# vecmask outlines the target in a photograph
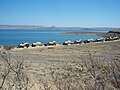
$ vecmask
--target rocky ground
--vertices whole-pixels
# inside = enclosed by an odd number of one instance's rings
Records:
[[[25,75],[28,79],[24,78],[23,83],[24,82],[26,82],[24,80],[28,80],[28,83],[26,87],[29,87],[25,90],[31,89],[29,90],[111,90],[119,90],[119,88],[118,83],[110,83],[110,80],[103,73],[104,70],[110,70],[108,69],[104,69],[109,66],[112,60],[120,60],[120,41],[112,41],[114,42],[109,42],[93,44],[68,46],[56,46],[31,48],[19,49],[13,49],[7,52],[5,51],[1,51],[2,55],[6,54],[0,58],[0,67],[1,75],[4,75],[4,72],[6,72],[8,67],[5,66],[9,65],[5,62],[4,57],[8,55],[7,59],[8,59],[12,67],[17,71],[17,69],[19,70],[20,63],[23,64],[21,69],[20,69]],[[9,75],[7,77],[5,83],[2,88],[5,90],[5,86],[7,88],[14,84],[13,88],[10,90],[20,90],[15,88],[16,82],[15,84],[14,80],[18,81],[13,77],[18,77],[14,74],[15,72],[11,70]],[[19,75],[23,75],[21,79],[22,80],[24,76],[23,73]],[[2,79],[3,80],[1,76],[0,75],[1,79],[0,79],[2,83]],[[11,76],[12,80],[9,78]],[[101,79],[96,78],[98,77],[101,78]],[[24,61],[23,62],[23,63],[20,62]],[[7,54],[10,53],[9,55]],[[101,76],[104,75],[103,77]],[[6,89],[9,90],[11,89]],[[26,89],[21,89],[24,90]]]

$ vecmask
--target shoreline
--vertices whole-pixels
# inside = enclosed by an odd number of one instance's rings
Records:
[[[107,33],[105,32],[64,32],[60,33],[63,34],[76,35],[80,34],[87,35],[93,35],[102,36]]]
[[[63,34],[76,35],[80,34],[87,35],[91,35],[100,36],[104,38],[106,38],[118,36],[120,39],[120,31],[118,31],[120,30],[116,31],[102,32],[62,32],[59,34]],[[15,46],[11,45],[13,46],[9,45],[4,45],[4,47],[8,48],[9,47],[13,47],[11,48],[16,47],[18,46]],[[58,45],[63,45],[59,43],[58,43]],[[64,41],[63,40],[63,42],[64,42]],[[43,45],[44,45],[44,44],[43,43]]]
[[[27,48],[19,48],[15,46],[3,46],[3,49],[15,51],[18,50],[30,50],[34,49],[32,50],[37,49],[54,49],[58,47],[62,48],[67,47],[79,47],[77,46],[84,47],[90,47],[96,45],[97,46],[106,45],[110,45],[116,43],[120,43],[120,38],[119,40],[109,41],[99,42],[85,43],[87,44],[84,43],[80,44],[76,44],[66,45],[60,44],[48,46],[44,46],[43,44],[43,46],[39,46],[33,47],[31,46]],[[1,48],[1,50],[2,50],[2,49]]]
[[[40,46],[34,47],[22,48],[18,48],[16,47],[12,49],[10,49],[14,51],[19,50],[26,50],[39,49],[54,49],[58,47],[64,48],[65,47],[73,47],[71,46],[76,47],[78,46],[83,47],[89,47],[95,45],[106,45],[110,44],[119,43],[120,41],[120,40],[113,40],[115,41],[110,41],[100,42],[96,42],[84,44],[75,44],[67,46],[65,45],[59,44],[55,46]]]

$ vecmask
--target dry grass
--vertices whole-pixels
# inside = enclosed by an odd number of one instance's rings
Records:
[[[62,47],[55,49],[57,48],[52,48],[38,49],[38,47],[36,52],[35,49],[27,50],[29,49],[18,51],[7,51],[1,52],[0,63],[0,88],[3,90],[119,90],[120,88],[120,64],[119,49],[118,51],[119,45],[114,44],[116,45],[116,47],[112,47],[115,45],[113,44],[109,44],[109,48],[106,44],[103,46],[98,45],[94,46],[95,50],[93,48],[87,51],[87,47],[78,48],[72,47],[68,47],[62,48]],[[102,50],[109,50],[107,51],[108,53]],[[102,55],[100,54],[102,51]],[[91,48],[91,46],[88,47]],[[104,56],[106,55],[107,57]]]

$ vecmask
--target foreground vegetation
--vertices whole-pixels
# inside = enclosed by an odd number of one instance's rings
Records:
[[[11,57],[11,53],[9,51],[3,50],[5,51],[1,51],[0,60],[0,89],[3,90],[119,90],[120,88],[120,61],[119,57],[116,57],[111,60],[107,60],[104,58],[101,60],[100,60],[94,56],[96,56],[96,52],[87,51],[87,56],[88,60],[87,61],[84,57],[80,56],[80,61],[75,61],[77,60],[71,61],[66,61],[62,62],[62,66],[59,66],[59,62],[58,61],[57,68],[55,65],[47,68],[48,69],[47,73],[45,70],[43,74],[37,74],[34,72],[28,72],[33,68],[32,65],[27,65],[26,61],[23,58],[19,57],[13,60]],[[40,72],[37,70],[36,68],[37,72]],[[35,88],[36,86],[37,84],[37,88]],[[30,76],[33,75],[32,77]]]

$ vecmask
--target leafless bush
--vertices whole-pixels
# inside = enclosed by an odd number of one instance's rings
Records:
[[[25,72],[24,68],[23,64],[24,66],[24,60],[21,60],[11,61],[11,52],[10,54],[7,50],[6,52],[2,52],[0,56],[1,56],[1,60],[3,63],[4,64],[2,69],[3,69],[0,76],[1,76],[0,79],[1,80],[0,83],[1,81],[0,85],[0,89],[5,90],[30,90],[33,85],[33,83],[32,85],[29,81],[29,79],[26,72]]]
[[[78,69],[75,70],[74,65],[73,67],[70,65],[68,65],[64,64],[66,65],[65,68],[63,67],[64,70],[61,72],[57,72],[53,71],[51,74],[51,75],[53,79],[54,85],[56,86],[57,90],[84,90],[84,88],[81,82],[79,74],[78,76],[77,73],[79,73],[80,70]]]
[[[118,57],[115,58],[117,59],[111,60],[106,60],[108,61],[101,60],[103,61],[97,60],[96,61],[95,54],[97,52],[95,52],[92,54],[89,50],[88,52],[89,56],[88,54],[89,59],[87,60],[86,61],[83,57],[82,59],[86,68],[87,68],[88,72],[92,78],[90,83],[85,83],[87,82],[89,81],[87,81],[84,83],[88,85],[86,86],[90,86],[92,82],[92,84],[91,89],[89,87],[89,89],[87,88],[86,90],[110,90],[108,89],[116,90],[120,89],[120,61]]]

